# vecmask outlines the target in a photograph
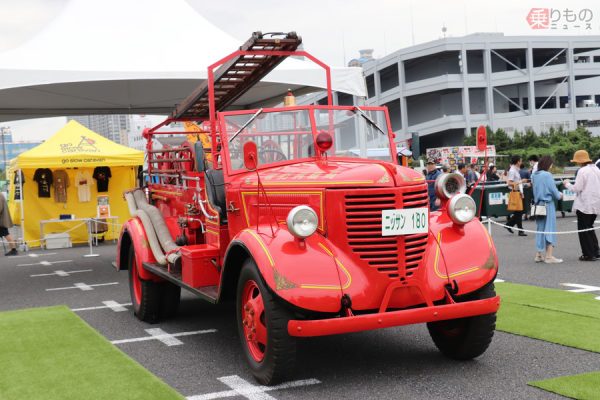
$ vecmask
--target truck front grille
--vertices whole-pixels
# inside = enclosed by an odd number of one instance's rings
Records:
[[[345,199],[346,229],[348,244],[352,251],[368,264],[380,272],[388,274],[391,278],[398,277],[398,241],[396,237],[381,237],[382,223],[382,210],[396,208],[396,194],[392,192],[380,194],[346,194]]]
[[[428,234],[422,234],[385,237],[381,235],[382,225],[382,210],[389,209],[427,207],[428,203],[427,188],[425,184],[417,187],[396,188],[385,190],[358,190],[345,194],[344,199],[345,223],[345,230],[350,250],[371,267],[393,279],[398,278],[404,270],[407,276],[411,276],[421,263],[426,249]],[[328,223],[336,223],[334,220]],[[404,257],[400,257],[403,252]]]

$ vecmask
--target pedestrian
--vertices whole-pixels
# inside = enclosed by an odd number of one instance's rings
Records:
[[[8,242],[10,249],[4,256],[10,256],[17,255],[16,243],[12,237],[9,232],[9,228],[13,228],[13,225],[7,205],[7,201],[3,194],[0,194],[0,241],[4,237],[7,242]]]
[[[436,167],[435,163],[433,159],[428,159],[426,166],[427,170],[426,179],[428,186],[428,192],[430,208],[431,211],[435,211],[438,209],[438,205],[436,203],[435,186],[435,182],[437,178],[442,174]]]
[[[513,156],[511,159],[511,164],[507,176],[509,188],[513,191],[519,191],[522,200],[524,198],[523,191],[523,187],[524,183],[519,173],[522,160],[520,156]],[[510,233],[514,233],[511,228],[515,226],[519,229],[518,236],[528,236],[523,230],[522,222],[523,210],[519,211],[515,211],[509,216],[506,228]]]
[[[527,182],[531,180],[531,171],[526,168],[524,163],[522,163],[519,170],[519,174],[521,178],[524,182]]]
[[[446,164],[442,165],[441,169],[443,173],[448,173],[450,171],[450,167]]]
[[[479,180],[481,175],[479,169],[478,165],[474,164],[471,164],[470,166],[470,170],[475,174],[476,180]]]
[[[535,173],[538,169],[538,167],[539,159],[537,155],[531,155],[528,159],[530,166],[530,172],[531,174]]]
[[[574,185],[567,178],[563,182],[566,188],[572,191],[576,194],[572,209],[576,211],[579,234],[579,238],[582,254],[579,259],[582,261],[593,261],[600,257],[600,251],[596,234],[593,229],[595,220],[600,211],[600,170],[593,163],[589,156],[588,152],[584,150],[578,150],[571,161],[581,166],[577,174]],[[580,231],[588,230],[584,232]]]
[[[552,174],[549,172],[553,164],[553,159],[549,156],[544,156],[537,162],[536,169],[532,176],[534,203],[534,207],[545,206],[545,215],[536,215],[536,251],[535,262],[544,262],[548,264],[552,264],[563,263],[562,259],[554,257],[553,250],[556,245],[556,209],[554,201],[562,198],[562,194],[558,190]]]
[[[476,178],[475,174],[469,168],[468,170],[466,166],[464,163],[460,163],[457,167],[458,171],[465,179],[467,186],[470,186],[475,183],[477,179]]]
[[[486,181],[491,182],[498,181],[501,179],[500,178],[497,173],[497,169],[495,165],[494,164],[490,164],[488,169],[486,173]]]

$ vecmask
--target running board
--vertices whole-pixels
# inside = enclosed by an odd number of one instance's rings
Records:
[[[172,273],[167,270],[167,267],[156,263],[152,263],[144,262],[143,265],[144,269],[168,281],[189,291],[207,301],[216,305],[218,298],[218,290],[217,286],[209,286],[197,288],[188,285],[182,281],[181,272],[174,272]]]

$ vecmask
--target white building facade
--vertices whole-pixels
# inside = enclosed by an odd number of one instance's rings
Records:
[[[573,129],[583,125],[596,134],[600,132],[600,36],[505,36],[499,33],[487,34],[483,33],[442,39],[403,49],[363,65],[368,92],[366,105],[386,105],[389,109],[392,126],[400,140],[408,139],[413,131],[421,136],[421,148],[458,144],[479,125],[487,125],[495,130],[501,128],[511,134],[517,131],[533,130],[537,133],[546,132],[551,128]]]

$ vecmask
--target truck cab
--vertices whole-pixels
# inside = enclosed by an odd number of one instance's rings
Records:
[[[434,183],[443,207],[434,213],[429,210],[427,183],[421,174],[398,164],[398,145],[385,107],[291,105],[250,110],[227,110],[227,94],[217,95],[233,69],[260,69],[266,59],[309,54],[296,49],[301,39],[293,33],[273,40],[256,33],[242,48],[209,68],[207,84],[197,89],[164,123],[146,132],[148,161],[145,186],[125,193],[132,217],[123,227],[118,248],[117,269],[129,271],[131,298],[137,318],[152,323],[175,315],[182,287],[213,303],[234,300],[242,351],[255,378],[264,385],[278,382],[292,375],[297,338],[337,334],[426,322],[436,346],[449,357],[466,360],[481,355],[491,342],[499,300],[492,287],[499,263],[491,237],[476,217],[475,203],[465,192],[464,178],[456,174],[444,174]],[[195,121],[199,130],[186,136],[180,144],[154,149],[154,138],[174,132],[163,132],[164,125],[180,121]],[[235,97],[253,85],[234,84]],[[266,75],[278,62],[272,62],[256,75]],[[199,138],[202,133],[210,136],[210,145]],[[283,48],[273,50],[264,43]]]

